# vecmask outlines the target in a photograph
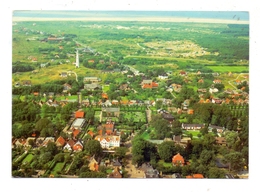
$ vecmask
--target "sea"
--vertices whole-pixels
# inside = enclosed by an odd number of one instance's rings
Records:
[[[26,10],[21,11],[17,10],[18,11],[13,11],[13,17],[34,18],[94,18],[92,17],[99,18],[105,17],[108,18],[129,18],[133,17],[138,18],[152,17],[161,18],[165,17],[166,18],[184,18],[211,19],[234,20],[249,21],[249,11],[85,11],[69,10],[65,11],[65,10],[60,11],[40,10]]]

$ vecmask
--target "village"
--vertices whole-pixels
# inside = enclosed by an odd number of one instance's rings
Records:
[[[248,121],[249,99],[249,73],[246,59],[230,59],[218,66],[222,49],[208,49],[191,40],[158,41],[148,37],[142,40],[142,35],[135,35],[133,39],[123,39],[124,45],[111,40],[104,40],[105,35],[93,40],[84,38],[78,34],[67,33],[56,27],[54,32],[45,32],[45,23],[33,22],[14,24],[13,35],[14,53],[12,84],[12,177],[54,178],[209,178],[248,178]],[[116,30],[123,30],[127,35],[135,28],[121,29],[118,24]],[[91,30],[102,30],[96,25],[91,25]],[[79,30],[85,30],[84,24],[80,26]]]

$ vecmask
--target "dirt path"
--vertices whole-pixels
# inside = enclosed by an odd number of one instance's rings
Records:
[[[126,143],[126,147],[130,150],[126,153],[127,157],[127,167],[126,165],[125,169],[128,173],[128,177],[131,178],[144,178],[144,173],[143,171],[136,168],[132,163],[132,148],[131,141],[129,141]]]

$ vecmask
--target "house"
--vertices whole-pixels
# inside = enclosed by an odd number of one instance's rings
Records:
[[[205,80],[202,79],[198,80],[198,83],[204,83],[204,81]]]
[[[188,109],[187,114],[191,114],[190,115],[194,114],[194,109]]]
[[[32,85],[30,80],[23,80],[22,83],[23,86],[31,86]]]
[[[223,82],[219,79],[216,79],[212,81],[214,82],[212,83],[217,84],[221,84]]]
[[[179,75],[184,76],[188,75],[187,74],[185,71],[181,71],[180,70]]]
[[[177,154],[172,157],[172,163],[175,167],[176,165],[183,166],[185,164],[185,160],[184,160],[183,156],[180,155],[180,153]]]
[[[86,133],[91,136],[93,139],[94,135],[94,134],[91,130]]]
[[[28,147],[32,145],[30,144],[32,140],[33,144],[34,144],[35,140],[35,137],[28,137],[26,140],[26,141],[24,145],[24,146]]]
[[[159,174],[158,170],[153,168],[152,165],[151,165],[148,163],[143,163],[141,167],[141,170],[144,171],[144,178],[159,178]]]
[[[67,77],[67,72],[61,72],[60,76],[63,77]]]
[[[40,66],[41,68],[45,68],[47,64],[48,63],[43,63],[45,64],[40,64]]]
[[[99,166],[97,161],[95,160],[94,156],[90,158],[89,161],[89,165],[88,163],[89,170],[94,171],[98,171]]]
[[[56,138],[53,137],[46,137],[42,144],[43,147],[47,147],[48,143],[53,142],[54,144],[55,140],[54,139]]]
[[[89,61],[88,59],[88,63],[94,63],[96,61],[92,59],[90,59]]]
[[[186,176],[186,178],[191,178],[202,179],[205,177],[201,174],[194,174]]]
[[[175,117],[172,117],[174,116],[169,113],[162,113],[162,114],[163,119],[167,120],[170,124],[171,123],[175,120]]]
[[[203,128],[204,128],[205,125],[203,124],[186,124],[182,123],[182,129],[189,130],[199,130]]]
[[[45,139],[45,137],[38,137],[36,140],[36,146],[38,147],[42,146],[43,142]]]
[[[86,100],[82,100],[82,104],[85,106],[89,106],[90,104],[90,103],[89,99],[84,99]]]
[[[119,90],[130,90],[130,88],[128,84],[126,83],[124,84],[123,84],[119,86]]]
[[[83,149],[83,144],[79,141],[77,141],[73,146],[73,151],[77,151],[75,152],[79,151],[82,151]]]
[[[217,93],[219,90],[216,88],[210,88],[209,91],[212,95],[212,93]]]
[[[215,140],[217,145],[224,146],[226,146],[226,139],[223,137],[216,137]]]
[[[81,131],[78,129],[73,129],[72,134],[72,135],[75,140]]]
[[[66,143],[65,139],[61,136],[59,136],[55,143],[57,147],[63,147]]]
[[[111,171],[113,172],[109,174],[108,177],[109,178],[122,178],[122,171],[120,171],[118,167],[115,167],[113,171]]]
[[[95,140],[98,140],[100,143],[102,148],[106,148],[107,149],[109,148],[120,147],[120,136],[116,136],[114,135],[110,136],[104,135],[106,136],[100,135],[99,135],[95,137]]]
[[[119,101],[117,100],[112,100],[111,104],[112,102],[112,105],[118,105],[119,103]]]
[[[110,135],[114,134],[114,122],[110,120],[109,120],[105,123],[107,124],[105,124],[98,126],[97,130],[98,130],[100,135],[105,135],[103,134]]]
[[[75,116],[75,118],[84,118],[84,111],[76,111]]]
[[[106,93],[102,93],[101,96],[103,99],[108,99],[108,95]]]
[[[208,129],[209,132],[212,132],[213,129],[216,129],[217,131],[217,133],[223,133],[225,129],[224,127],[213,125],[209,124]]]
[[[113,116],[118,117],[119,117],[120,113],[120,108],[108,107],[107,108],[105,107],[102,108],[102,113],[106,113],[107,117]]]
[[[67,83],[66,83],[64,84],[63,85],[63,92],[65,92],[65,93],[71,89],[72,89],[72,86]]]
[[[211,102],[212,100],[212,103],[217,104],[221,104],[222,102],[222,100],[217,98],[212,98]]]
[[[15,141],[15,146],[24,146],[26,142],[26,139],[22,138],[18,139]]]
[[[120,170],[122,168],[122,164],[120,163],[118,159],[114,160],[113,159],[113,164],[111,164],[115,167],[118,167]]]
[[[208,91],[205,89],[198,89],[197,92],[200,93],[206,93]]]
[[[66,144],[63,149],[65,151],[72,151],[72,149],[75,144],[74,140],[70,139]]]
[[[83,82],[86,82],[97,83],[101,81],[101,79],[97,77],[84,77]]]
[[[168,75],[166,74],[160,74],[162,75],[158,75],[158,78],[162,80],[168,79]]]
[[[236,79],[234,83],[236,85],[240,85],[241,84],[241,80]]]
[[[90,84],[86,84],[84,85],[84,89],[91,91],[102,89],[102,86],[98,84],[94,83]]]
[[[141,84],[143,89],[152,88],[157,88],[159,86],[158,83],[156,83],[151,80],[143,80]]]
[[[176,144],[180,144],[181,142],[181,135],[173,135],[173,142]]]

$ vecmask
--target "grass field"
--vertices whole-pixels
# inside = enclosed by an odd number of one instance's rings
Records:
[[[62,170],[64,166],[65,162],[59,162],[57,163],[56,163],[55,167],[52,169],[51,174],[57,174],[57,171],[62,171]]]
[[[33,154],[29,153],[24,159],[22,162],[23,163],[30,163],[32,160],[34,156]]]
[[[247,66],[206,66],[211,69],[215,72],[223,73],[234,72],[232,73],[237,72],[235,73],[247,72],[249,71],[249,67]]]
[[[147,122],[146,121],[145,113],[139,112],[123,112],[121,113],[125,116],[123,117],[129,120],[133,119],[134,122],[139,122],[139,121],[143,122]]]

